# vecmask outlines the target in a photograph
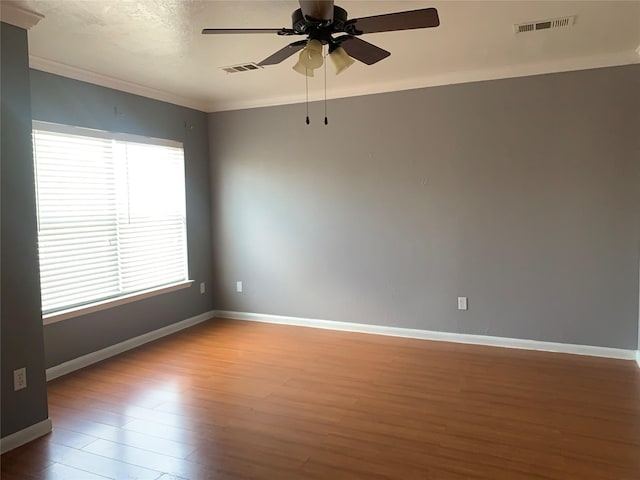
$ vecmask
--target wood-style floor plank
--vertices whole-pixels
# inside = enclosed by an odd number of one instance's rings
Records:
[[[81,480],[126,479],[181,480],[418,479],[459,480],[463,479],[640,480],[640,371],[635,362],[428,341],[215,319],[48,383],[49,405],[54,433],[1,456],[1,477],[7,480]]]

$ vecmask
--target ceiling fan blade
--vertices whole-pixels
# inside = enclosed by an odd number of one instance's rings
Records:
[[[355,27],[355,34],[361,34],[414,29],[437,27],[440,23],[437,9],[433,8],[427,8],[416,10],[408,11],[358,18],[348,21],[349,25]]]
[[[241,34],[264,33],[278,33],[287,29],[279,28],[237,28],[239,29],[231,28],[206,28],[202,30],[202,34]]]
[[[261,61],[261,62],[257,64],[261,66],[278,64],[292,55],[296,52],[302,49],[307,44],[307,40],[300,41],[294,42],[284,47],[276,52],[270,56]]]
[[[391,53],[359,38],[350,36],[345,36],[336,39],[345,50],[349,56],[366,64],[371,65],[389,56]]]
[[[319,21],[323,23],[329,23],[333,20],[334,4],[334,0],[299,0],[299,2],[303,16],[310,21]]]

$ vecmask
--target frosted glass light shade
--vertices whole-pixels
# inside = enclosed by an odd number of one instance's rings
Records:
[[[342,47],[338,47],[329,54],[336,71],[336,75],[339,74],[345,70],[356,61],[350,57]]]
[[[322,43],[317,40],[310,40],[305,47],[300,53],[298,61],[293,67],[294,71],[306,76],[313,77],[314,75],[313,70],[323,66]]]
[[[307,68],[305,65],[304,58],[305,54],[304,49],[300,54],[300,56],[298,62],[292,67],[294,71],[303,75],[305,75],[309,77],[313,77],[314,73],[312,69]]]
[[[311,70],[316,69],[322,66],[323,62],[322,47],[322,43],[318,40],[310,40],[307,44],[303,52],[306,52],[305,61],[306,67]]]

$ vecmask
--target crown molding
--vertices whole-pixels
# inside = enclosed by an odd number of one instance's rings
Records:
[[[409,79],[401,79],[367,85],[359,85],[334,90],[329,93],[328,99],[336,99],[447,85],[575,71],[640,63],[640,45],[636,50],[604,55],[597,55],[557,61],[521,64],[497,68],[458,72],[450,72],[445,74]],[[34,69],[157,100],[206,112],[214,112],[266,107],[301,103],[305,102],[305,96],[298,93],[294,94],[257,99],[207,102],[201,101],[79,68],[35,56],[30,56],[30,67]],[[322,92],[310,92],[309,101],[323,101]]]
[[[602,55],[597,55],[561,60],[513,65],[504,67],[455,72],[418,78],[402,79],[367,85],[361,85],[334,90],[329,93],[328,99],[335,99],[431,87],[538,75],[626,65],[640,63],[640,45],[636,51],[628,51]],[[299,103],[305,102],[305,94],[296,94],[260,99],[253,99],[245,101],[219,101],[206,105],[206,111],[212,112],[247,109]],[[323,92],[309,92],[309,101],[323,101]]]
[[[29,64],[30,68],[93,84],[165,102],[201,111],[206,111],[206,105],[195,100],[179,95],[145,86],[76,67],[53,61],[40,57],[29,55]]]
[[[0,21],[27,30],[31,28],[44,18],[44,16],[38,13],[17,6],[14,2],[8,1],[0,1]]]

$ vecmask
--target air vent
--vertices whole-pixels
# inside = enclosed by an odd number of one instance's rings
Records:
[[[519,24],[514,24],[514,33],[520,33],[531,32],[541,30],[562,28],[574,25],[576,18],[575,14],[571,16],[561,17],[552,19],[536,21]]]
[[[224,71],[228,73],[234,73],[250,71],[255,70],[262,69],[262,67],[252,62],[248,63],[245,63],[237,65],[230,66],[224,67],[219,67]]]

